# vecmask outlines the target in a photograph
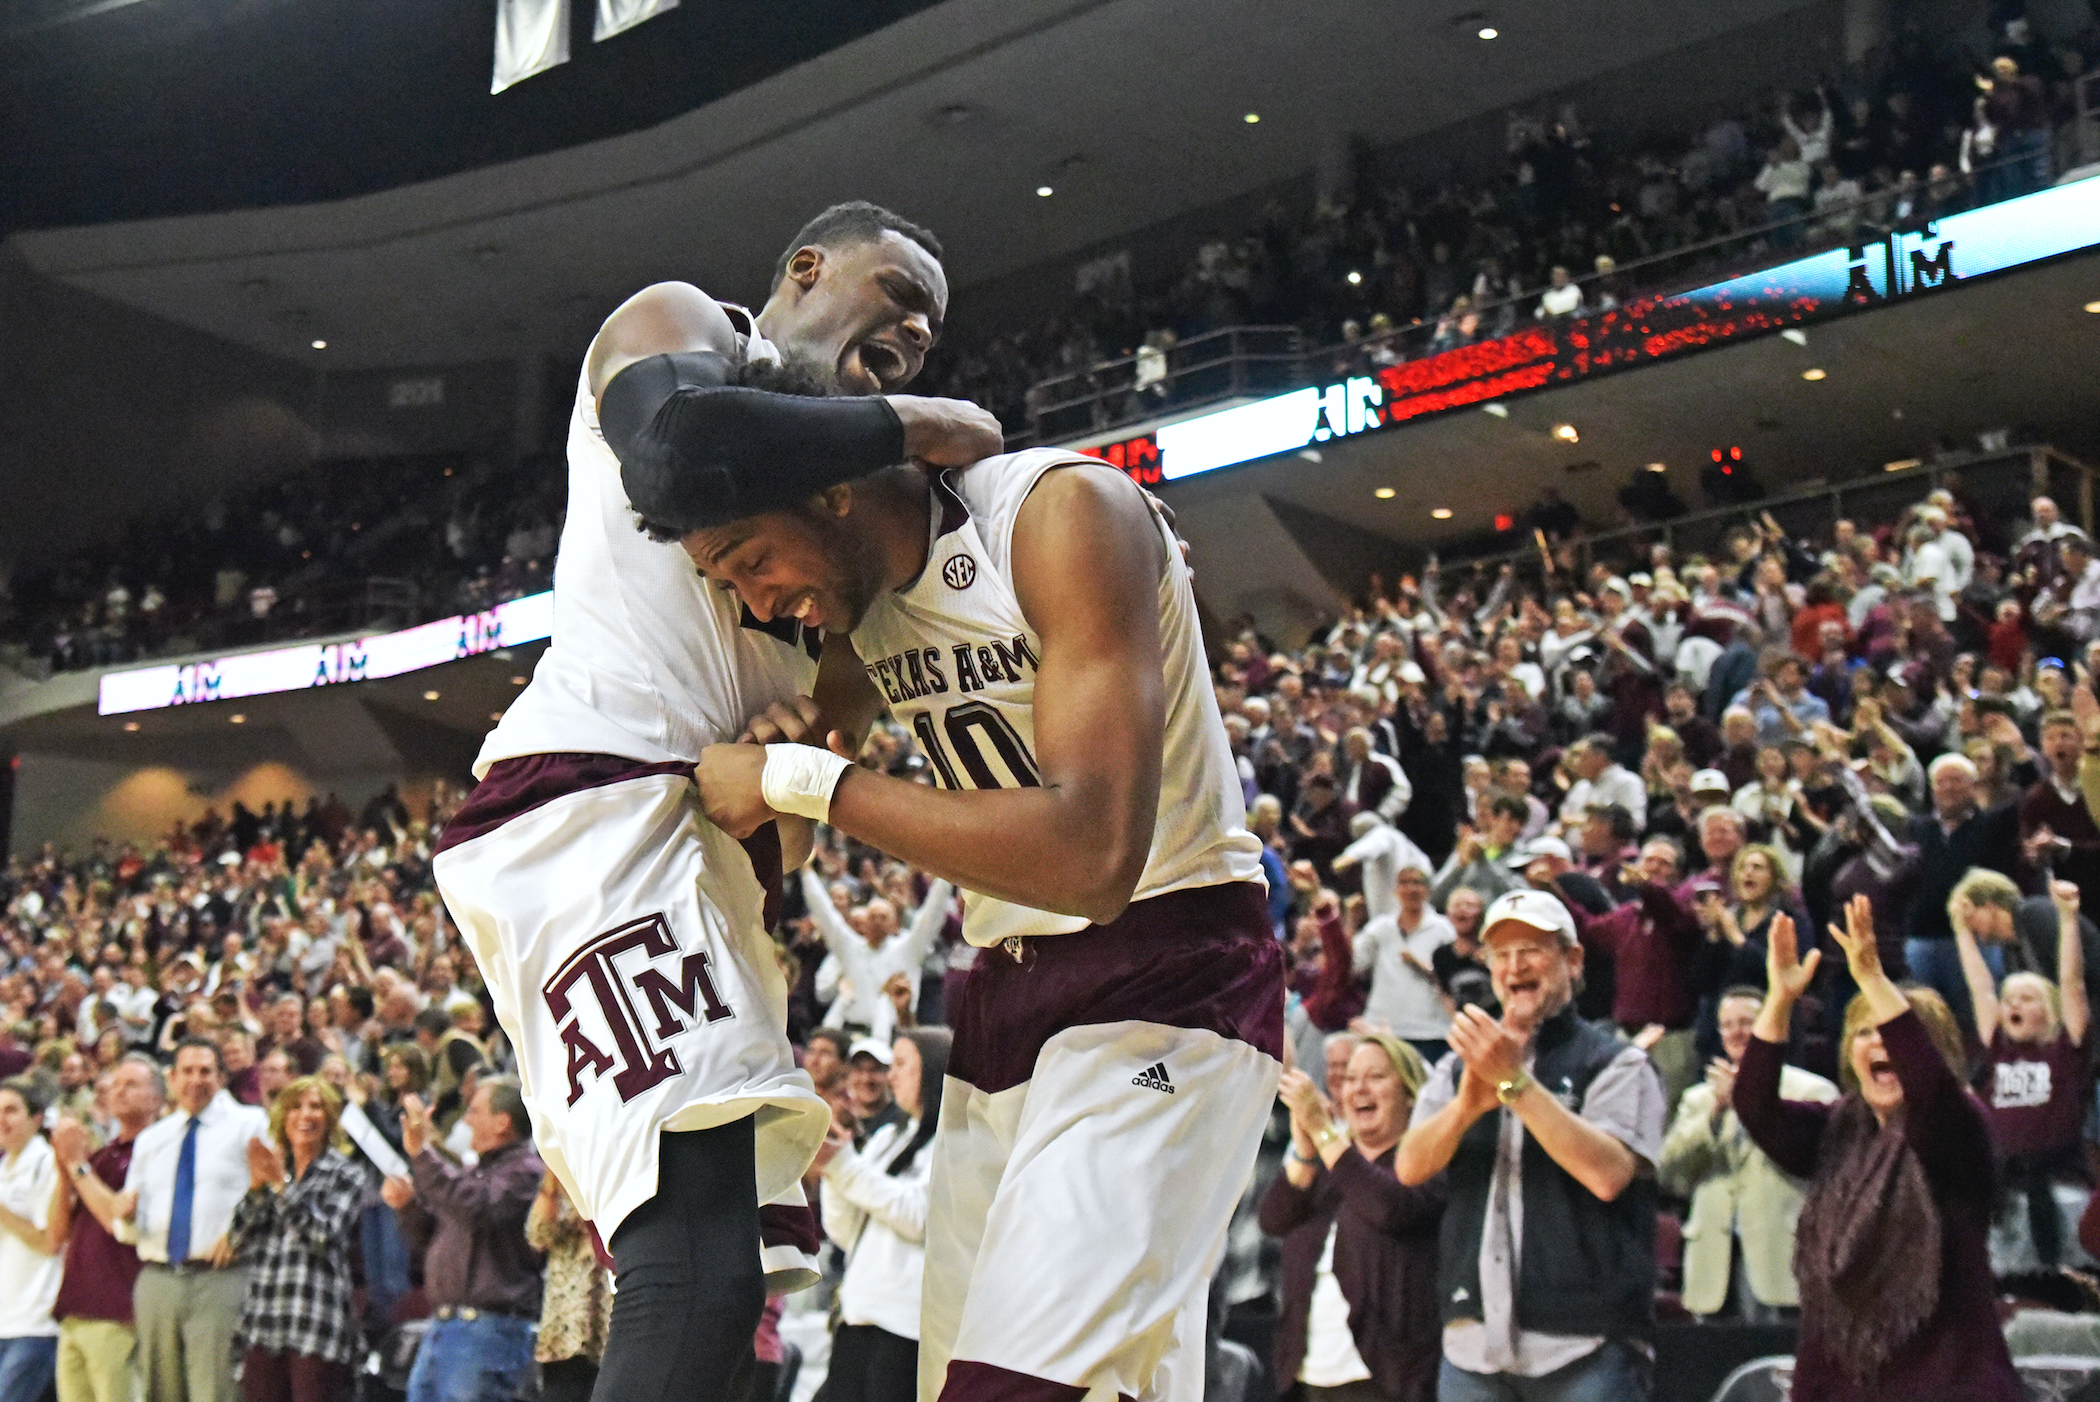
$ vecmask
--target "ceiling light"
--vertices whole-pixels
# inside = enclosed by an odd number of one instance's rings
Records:
[[[1888,472],[1898,472],[1921,466],[1923,459],[1915,458],[1907,458],[1888,462],[1884,464],[1884,470]]]
[[[439,700],[441,696],[441,691],[434,690],[426,690],[423,694],[423,699],[433,702]]]
[[[135,732],[139,731],[141,727],[140,722],[133,720],[124,723],[123,729],[128,732]]]
[[[2088,313],[2093,314],[2100,314],[2100,298],[2086,303],[2085,302],[2083,310]]]
[[[1037,196],[1046,198],[1051,196],[1054,192],[1052,187],[1048,185],[1041,185],[1036,188],[1035,192]]]
[[[1453,509],[1446,507],[1439,507],[1432,510],[1431,515],[1435,520],[1450,520],[1453,516]]]
[[[514,675],[509,679],[512,686],[523,686],[527,684],[527,678],[522,675]]]
[[[1489,402],[1482,406],[1483,411],[1500,419],[1506,419],[1510,416],[1508,408],[1500,402]]]
[[[1667,464],[1662,462],[1652,462],[1646,465],[1646,470],[1655,473],[1663,473],[1667,471]]]
[[[228,717],[230,723],[235,725],[244,724],[247,718],[244,714],[236,713]]]
[[[316,339],[310,342],[312,350],[325,350],[328,344],[324,339]]]
[[[1382,486],[1374,489],[1374,497],[1381,500],[1391,500],[1397,495],[1396,489],[1390,486]]]
[[[1252,125],[1260,122],[1261,118],[1259,113],[1250,111],[1244,115],[1243,120],[1246,124]]]
[[[1780,332],[1781,338],[1797,346],[1805,347],[1809,341],[1805,332],[1795,328],[1789,328]]]
[[[1557,423],[1551,430],[1551,436],[1558,441],[1571,444],[1579,442],[1579,433],[1574,425],[1567,423]]]
[[[1813,382],[1821,381],[1827,377],[1827,373],[1824,369],[1812,367],[1801,372],[1801,378],[1806,381]]]
[[[1478,37],[1482,40],[1493,40],[1499,37],[1499,31],[1491,26],[1484,26],[1478,32]]]
[[[1361,284],[1363,280],[1361,272],[1357,270],[1351,270],[1346,276],[1347,282],[1353,286]]]

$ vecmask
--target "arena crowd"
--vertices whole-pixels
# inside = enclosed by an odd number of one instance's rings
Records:
[[[970,399],[994,410],[1013,434],[1034,433],[1045,406],[1082,400],[1074,428],[1144,416],[1178,396],[1173,374],[1192,358],[1174,347],[1207,332],[1248,324],[1297,327],[1306,346],[1330,348],[1304,374],[1352,373],[1505,335],[1523,323],[1605,309],[1637,294],[1683,288],[1798,246],[1828,246],[2039,189],[2071,162],[2074,80],[2100,59],[2100,27],[2045,34],[2016,7],[1992,7],[1987,53],[1937,53],[1907,42],[1874,80],[1851,76],[1720,111],[1694,131],[1663,137],[1584,124],[1574,107],[1512,114],[1500,166],[1460,171],[1432,186],[1363,177],[1348,194],[1294,205],[1271,200],[1251,228],[1217,230],[1171,278],[1104,277],[1040,323],[999,327],[962,323],[930,360],[919,391]],[[557,458],[536,456],[507,467],[464,456],[331,465],[188,511],[143,513],[119,539],[0,577],[0,665],[66,670],[362,627],[398,626],[483,607],[548,587],[564,482]],[[1097,367],[1134,356],[1142,362],[1120,376]]]
[[[1263,1386],[1392,1398],[1459,1397],[1450,1375],[1538,1371],[1563,1333],[1597,1334],[1638,1373],[1657,1318],[1800,1325],[1799,1397],[1923,1396],[1976,1357],[2006,1357],[1994,1310],[2000,1293],[2034,1304],[2010,1326],[2063,1352],[2100,1352],[2087,1025],[2100,932],[2079,907],[2100,873],[2100,710],[2088,668],[2100,631],[2100,561],[2046,497],[2009,533],[1941,489],[1893,521],[1838,521],[1828,539],[1800,540],[1748,515],[1716,559],[1652,553],[1574,573],[1546,562],[1370,583],[1359,605],[1297,650],[1242,629],[1216,658],[1216,685],[1293,970],[1283,1102],[1212,1299],[1222,1329],[1261,1342]],[[431,842],[459,796],[440,786],[420,817],[390,789],[356,813],[332,797],[212,814],[156,843],[14,859],[7,868],[0,1001],[0,1402],[32,1402],[54,1378],[61,1402],[332,1399],[396,1388],[423,1402],[517,1394],[586,1397],[608,1320],[608,1282],[587,1230],[540,1162],[485,987],[430,885]],[[940,1011],[973,963],[951,889],[876,854],[830,840],[789,889],[778,936],[794,1038],[841,1128],[809,1182],[831,1240],[831,1402],[909,1396],[929,1137],[947,1048]],[[1494,1142],[1422,1173],[1416,1130],[1452,1111],[1459,1057],[1497,1055],[1469,1018],[1535,1004],[1600,1059],[1584,1110],[1632,1154],[1594,1207],[1490,1194]],[[1452,1240],[1480,1242],[1486,1213],[1527,1263],[1613,1240],[1617,1317],[1501,1339],[1442,1328]],[[1861,1152],[1860,1114],[1907,1103],[1914,1154],[1883,1163]],[[1937,1289],[1854,1293],[1846,1271],[1886,1256]],[[752,1396],[770,1398],[786,1355],[773,1310],[754,1345]],[[862,762],[930,779],[908,735],[878,729]],[[1482,927],[1491,907],[1557,941],[1499,953]],[[1907,998],[1916,1011],[1876,1030],[1873,996]],[[1511,1307],[1535,1323],[1539,1281],[1520,1275]]]

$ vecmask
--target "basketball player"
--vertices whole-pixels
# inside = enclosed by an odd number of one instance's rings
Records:
[[[1230,747],[1209,684],[1189,573],[1168,530],[1129,478],[1091,458],[1042,449],[990,459],[936,481],[906,466],[823,491],[805,504],[685,536],[686,551],[710,578],[733,585],[757,618],[791,617],[849,638],[865,669],[861,685],[829,666],[818,699],[836,752],[795,744],[709,746],[698,769],[705,811],[733,833],[788,813],[820,820],[966,889],[965,937],[985,950],[964,985],[931,1182],[920,1355],[920,1398],[1061,1402],[1083,1395],[1193,1398],[1201,1395],[1205,1296],[1276,1089],[1282,1043],[1282,955],[1270,932],[1257,840],[1248,833]],[[943,785],[934,791],[847,764],[861,730],[885,704],[915,731]]]
[[[611,1250],[619,1287],[598,1395],[618,1399],[723,1397],[750,1356],[768,1271],[803,1260],[783,1243],[761,1252],[761,1202],[803,1203],[798,1183],[831,1118],[785,1040],[786,989],[766,932],[784,841],[800,865],[809,837],[801,819],[754,835],[744,848],[701,816],[690,770],[705,745],[747,732],[767,739],[793,698],[817,685],[816,639],[790,617],[753,618],[697,577],[684,554],[639,532],[630,499],[639,489],[660,512],[699,520],[787,500],[910,453],[932,463],[972,461],[1000,443],[995,419],[962,402],[881,395],[910,380],[938,332],[947,294],[936,240],[922,229],[866,204],[834,207],[804,227],[780,262],[769,302],[755,318],[681,283],[652,286],[612,313],[588,350],[569,430],[569,505],[556,572],[554,641],[475,761],[480,784],[444,831],[434,873],[452,915],[472,947],[514,1046],[540,1152]],[[866,398],[823,401],[733,386],[737,374],[784,352],[818,364]]]

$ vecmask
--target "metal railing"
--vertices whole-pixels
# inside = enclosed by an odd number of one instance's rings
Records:
[[[1933,489],[1948,486],[1987,534],[1985,545],[2009,553],[2011,524],[2026,519],[2033,496],[2049,495],[2069,519],[2094,532],[2093,469],[2050,445],[2024,445],[1985,450],[1869,473],[1784,494],[1658,521],[1578,534],[1555,544],[1556,567],[1583,579],[1600,560],[1619,568],[1642,568],[1652,546],[1665,545],[1679,561],[1693,554],[1724,560],[1727,535],[1739,526],[1769,512],[1790,538],[1828,540],[1838,519],[1853,519],[1864,530],[1895,521]],[[1536,543],[1528,537],[1520,547],[1502,544],[1444,555],[1448,565],[1486,569],[1510,562],[1519,566],[1541,562]]]
[[[1152,348],[1035,384],[1029,395],[1032,440],[1045,441],[1077,436],[1099,429],[1229,399],[1280,392],[1301,384],[1305,373],[1304,335],[1294,326],[1237,326],[1195,337],[1161,348]]]
[[[1274,394],[1506,336],[1536,321],[1543,288],[1490,303],[1442,312],[1376,336],[1308,349],[1301,330],[1282,326],[1229,327],[1181,342],[1169,349],[1164,379],[1142,387],[1137,382],[1144,351],[1038,383],[1028,392],[1029,427],[1009,437],[1009,447],[1061,442],[1136,424],[1177,411],[1247,394]],[[1899,190],[1882,190],[1864,196],[1854,205],[1782,219],[1570,278],[1583,294],[1582,310],[1561,320],[1588,314],[1629,299],[1672,295],[1815,253],[1926,226],[1932,218],[2027,193],[2015,178],[2036,156],[2021,151],[1941,182],[1920,181],[1913,194],[1925,207],[1898,219]],[[2079,100],[2100,106],[2100,86],[2082,80]]]

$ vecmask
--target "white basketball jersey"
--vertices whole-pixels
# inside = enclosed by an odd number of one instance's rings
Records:
[[[740,607],[734,594],[708,585],[678,544],[654,542],[637,528],[637,518],[625,494],[617,459],[605,442],[588,380],[588,354],[570,423],[568,508],[555,570],[553,639],[529,683],[486,739],[473,769],[478,779],[499,759],[542,753],[603,753],[654,763],[697,760],[704,745],[735,739],[753,714],[814,687],[816,640],[790,619],[763,626]],[[724,307],[740,330],[746,359],[779,358],[741,308]]]
[[[935,486],[935,520],[928,560],[916,581],[875,601],[851,638],[869,675],[900,721],[911,728],[944,787],[980,789],[1039,785],[1031,717],[1041,647],[1010,582],[1011,537],[1017,513],[1043,472],[1068,465],[1100,469],[1098,460],[1050,448],[985,459],[967,470],[947,473]],[[1186,888],[1262,879],[1258,840],[1248,832],[1235,766],[1209,678],[1189,572],[1165,527],[1168,561],[1157,591],[1166,707],[1162,780],[1151,848],[1133,900]],[[1012,937],[1072,932],[1088,926],[1083,917],[1054,914],[971,892],[965,898],[965,938],[985,947]]]

